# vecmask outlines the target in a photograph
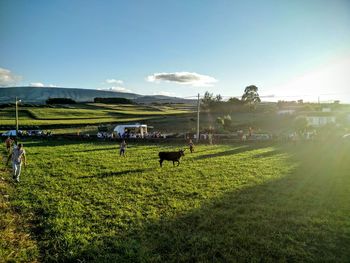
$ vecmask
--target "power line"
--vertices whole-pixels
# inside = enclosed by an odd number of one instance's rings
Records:
[[[345,95],[350,94],[350,92],[340,92],[336,93],[332,93],[308,94],[303,94],[287,95],[277,94],[263,95],[259,95],[260,98],[286,98],[305,97],[309,97],[328,96]],[[222,98],[240,98],[243,96],[241,95],[221,95]],[[191,96],[180,97],[178,98],[187,99],[197,99],[198,95],[195,95]],[[202,96],[201,94],[200,98],[204,98],[203,94]]]

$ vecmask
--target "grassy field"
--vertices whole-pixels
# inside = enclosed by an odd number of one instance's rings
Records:
[[[47,107],[22,107],[19,111],[19,120],[20,126],[44,126],[53,125],[58,127],[60,126],[79,125],[83,126],[88,125],[95,125],[109,123],[124,123],[141,121],[145,121],[153,119],[162,118],[165,116],[181,115],[185,115],[192,112],[191,107],[186,107],[185,105],[161,106],[129,105],[119,105],[97,104],[87,103],[89,104],[78,104],[70,106],[57,106],[53,108]],[[14,108],[5,108],[0,110],[0,125],[14,125],[15,121],[15,113]]]
[[[0,234],[5,241],[1,243],[1,254],[3,258],[17,262],[23,261],[64,262],[228,262],[246,261],[333,262],[348,262],[350,258],[350,156],[348,146],[334,143],[314,143],[299,145],[218,145],[214,146],[198,145],[194,154],[187,153],[177,168],[167,161],[160,169],[157,156],[158,151],[177,149],[183,145],[156,145],[130,144],[125,158],[119,157],[116,143],[92,143],[60,141],[53,142],[25,141],[29,165],[23,173],[21,183],[13,186],[3,164],[1,168],[6,185],[3,191],[9,191],[7,217],[18,216],[28,227],[24,228],[20,226],[12,231],[28,237],[20,251],[11,242],[7,242],[7,224],[3,223]]]
[[[84,103],[86,104],[61,105],[42,107],[20,107],[19,114],[19,129],[28,129],[28,126],[39,126],[40,129],[49,130],[54,134],[82,134],[87,133],[94,136],[98,131],[98,126],[103,125],[108,127],[110,132],[119,123],[130,123],[141,122],[155,128],[148,131],[159,131],[167,134],[172,133],[195,132],[197,116],[193,105],[179,104],[163,105],[159,106],[149,105],[137,105],[119,104],[119,105],[95,103]],[[292,126],[294,117],[283,116],[279,116],[274,112],[267,113],[265,112],[258,111],[254,112],[234,112],[231,114],[233,126],[236,130],[243,129],[247,131],[248,127],[253,127],[254,132],[261,133],[267,132],[274,133],[289,133],[294,130]],[[223,117],[224,113],[210,113],[203,111],[200,115],[200,131],[206,130],[210,127],[214,127],[217,133],[225,133],[221,125],[217,123],[217,117]],[[15,128],[15,114],[14,107],[0,109],[0,132]]]
[[[180,104],[156,106],[152,105],[132,105],[122,104],[118,105],[95,103],[84,103],[86,104],[63,105],[57,105],[54,107],[20,107],[19,114],[19,128],[26,126],[38,126],[43,129],[49,129],[55,134],[77,134],[77,132],[84,133],[97,134],[99,125],[109,125],[110,131],[119,123],[130,123],[141,122],[154,127],[154,131],[160,131],[166,133],[172,133],[193,132],[196,126],[196,115],[195,108],[190,105]],[[237,112],[232,114],[233,125],[237,127],[237,129],[253,127],[256,132],[277,131],[290,128],[287,123],[291,121],[279,118],[275,113],[268,114],[259,112]],[[223,132],[221,125],[217,125],[217,117],[222,117],[224,113],[213,113],[201,112],[200,117],[200,129],[204,130],[214,126],[219,134]],[[15,112],[13,107],[9,108],[0,109],[0,126],[11,126],[0,131],[5,131],[15,126]]]

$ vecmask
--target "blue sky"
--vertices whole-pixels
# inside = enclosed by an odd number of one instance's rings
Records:
[[[322,100],[339,99],[350,102],[350,78],[348,73],[350,66],[350,0],[264,1],[208,1],[204,0],[190,1],[78,1],[0,0],[0,86],[20,85],[55,86],[75,88],[104,89],[127,91],[143,94],[167,94],[185,97],[209,91],[227,96],[240,96],[246,86],[253,84],[258,86],[261,95],[275,95],[275,99],[298,99],[315,100],[320,96]]]

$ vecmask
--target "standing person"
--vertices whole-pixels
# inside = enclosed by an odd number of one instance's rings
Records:
[[[297,132],[294,132],[293,135],[292,140],[294,145],[297,145],[298,137],[298,136]]]
[[[7,152],[10,152],[11,146],[13,142],[13,140],[9,137],[5,140],[5,144],[6,146]]]
[[[190,152],[193,153],[194,151],[194,144],[192,140],[193,139],[190,139],[188,144],[190,149]]]
[[[125,158],[125,150],[127,146],[126,142],[124,141],[126,140],[123,140],[120,146],[120,156],[124,156]]]
[[[19,177],[20,177],[22,161],[23,161],[25,166],[27,165],[26,162],[26,158],[25,151],[22,144],[19,144],[15,147],[14,147],[7,160],[6,164],[7,166],[10,159],[11,157],[13,172],[13,179],[17,182],[19,182]]]
[[[208,136],[208,140],[210,145],[214,144],[213,143],[213,137],[212,133],[209,133]]]

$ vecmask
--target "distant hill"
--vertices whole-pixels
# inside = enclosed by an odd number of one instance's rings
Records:
[[[143,103],[147,104],[154,103],[191,103],[189,104],[197,103],[197,101],[196,100],[192,100],[174,97],[172,97],[161,95],[144,95],[146,96],[141,96],[134,99],[135,102],[138,103]]]
[[[15,98],[17,97],[26,103],[44,103],[49,98],[69,98],[74,100],[78,102],[93,102],[95,97],[105,98],[109,97],[113,98],[117,97],[129,99],[133,100],[137,103],[192,103],[192,100],[187,100],[180,98],[156,95],[145,96],[133,93],[129,93],[109,91],[88,89],[67,88],[57,87],[29,87],[26,86],[22,87],[10,87],[0,88],[0,103],[5,103],[14,102]]]

